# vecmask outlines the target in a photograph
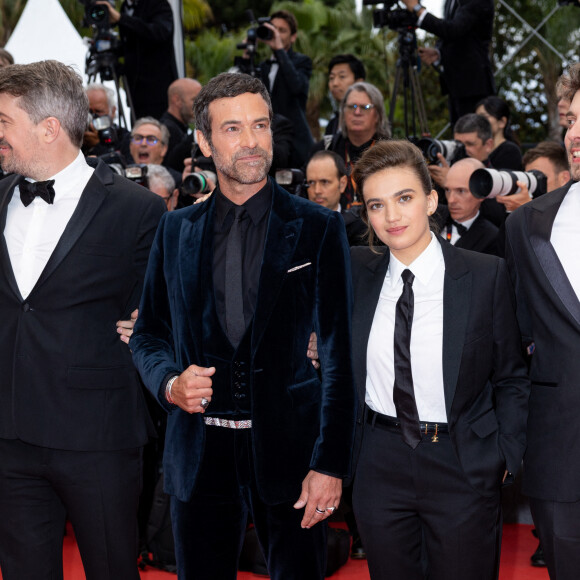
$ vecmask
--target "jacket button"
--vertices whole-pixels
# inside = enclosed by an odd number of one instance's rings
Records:
[[[28,303],[24,303],[22,306],[23,313],[24,312],[29,312],[31,309],[30,305]]]

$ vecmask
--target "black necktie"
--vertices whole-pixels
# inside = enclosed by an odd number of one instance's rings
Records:
[[[20,197],[23,204],[26,208],[37,196],[45,200],[49,204],[53,204],[55,193],[53,186],[56,180],[54,180],[31,182],[27,181],[23,176],[19,183]]]
[[[243,306],[242,263],[242,240],[241,223],[245,216],[245,207],[236,205],[234,221],[227,238],[225,268],[225,309],[226,331],[229,339],[233,346],[237,347],[245,333],[245,324]]]
[[[393,393],[393,398],[398,418],[401,424],[401,429],[404,442],[415,449],[421,439],[418,412],[414,395],[413,381],[410,356],[410,344],[414,307],[414,296],[412,286],[414,275],[408,268],[401,273],[404,284],[402,293],[396,305],[396,310],[394,340],[394,363],[395,377]]]

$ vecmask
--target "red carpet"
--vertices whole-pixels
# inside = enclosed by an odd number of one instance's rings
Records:
[[[530,564],[530,556],[537,547],[537,541],[531,534],[531,526],[511,524],[504,526],[502,553],[500,572],[500,580],[548,580],[547,570],[543,568],[533,568]],[[64,574],[65,580],[85,580],[80,558],[70,526],[69,532],[64,541]],[[332,580],[368,580],[369,576],[366,562],[350,560],[346,565],[332,576]],[[176,575],[149,568],[141,573],[142,580],[176,580]],[[264,576],[259,576],[249,573],[239,573],[238,580],[264,580]]]

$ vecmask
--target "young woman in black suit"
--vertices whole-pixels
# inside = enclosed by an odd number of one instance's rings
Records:
[[[358,429],[355,447],[354,509],[373,580],[491,580],[497,576],[501,530],[500,485],[509,482],[520,465],[525,446],[525,430],[529,387],[512,300],[512,291],[504,262],[495,257],[462,250],[445,243],[430,231],[429,218],[437,208],[437,197],[420,151],[407,141],[385,141],[366,151],[355,167],[354,178],[363,198],[362,214],[369,225],[370,247],[351,248],[355,302],[353,314],[353,361],[359,397]],[[377,237],[386,247],[372,247]]]

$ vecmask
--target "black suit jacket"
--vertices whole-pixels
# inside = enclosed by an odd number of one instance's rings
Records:
[[[340,477],[349,475],[354,424],[355,398],[351,364],[350,319],[352,298],[347,240],[341,216],[306,200],[289,194],[272,182],[272,200],[253,322],[249,359],[249,386],[251,397],[252,445],[258,493],[269,505],[298,498],[303,479],[311,469]],[[152,249],[139,316],[130,344],[136,364],[146,385],[169,413],[164,458],[165,491],[187,502],[194,488],[204,453],[205,426],[201,413],[189,414],[166,402],[165,386],[168,376],[180,373],[190,365],[215,366],[226,376],[234,353],[217,319],[212,277],[215,200],[213,195],[206,202],[166,214],[161,223]],[[305,355],[311,331],[316,331],[323,374],[319,376]]]
[[[500,255],[498,243],[499,228],[485,218],[480,214],[470,227],[457,241],[454,245],[458,248],[494,255]],[[449,216],[448,207],[440,204],[436,214],[440,214],[443,225]]]
[[[285,116],[294,125],[293,148],[291,159],[292,167],[299,168],[306,162],[311,148],[314,142],[306,118],[306,103],[308,96],[310,77],[312,73],[312,60],[307,56],[289,49],[288,51],[280,50],[273,51],[279,66],[271,92],[273,112]],[[272,64],[272,60],[265,60],[260,66],[262,80],[266,87],[270,87],[269,75]]]
[[[445,260],[443,342],[443,370],[445,401],[451,440],[464,471],[472,486],[481,494],[490,496],[496,493],[505,469],[515,474],[519,468],[525,445],[525,431],[529,385],[514,308],[512,292],[505,262],[495,257],[459,249],[439,239]],[[376,307],[391,255],[386,247],[377,248],[378,255],[369,248],[351,248],[354,293],[353,326],[353,365],[358,396],[356,454],[360,448],[365,407],[367,345]]]
[[[530,375],[531,380],[530,413],[528,423],[528,446],[524,460],[524,489],[526,494],[541,499],[571,502],[580,500],[580,425],[577,419],[580,409],[580,302],[570,283],[550,241],[551,230],[558,210],[571,185],[568,184],[517,209],[506,221],[506,258],[516,291],[518,317],[524,341],[536,343],[531,360]]]
[[[445,10],[446,18],[440,19],[429,13],[424,18],[421,28],[438,36],[440,40],[438,44],[444,69],[441,78],[444,95],[447,91],[454,97],[465,97],[477,95],[495,94],[495,83],[489,54],[493,30],[494,4],[493,0],[453,0],[453,7],[449,9],[450,0],[447,0]]]
[[[21,296],[13,273],[4,236],[1,241],[0,258],[0,438],[21,440],[34,445],[67,450],[100,451],[134,448],[145,444],[149,434],[149,423],[141,386],[127,346],[119,340],[115,324],[118,319],[126,319],[138,305],[150,246],[159,220],[165,209],[163,200],[144,188],[116,175],[100,161],[83,193],[76,209],[38,281],[27,298]],[[15,176],[0,183],[1,229],[5,228],[6,210],[19,177]]]
[[[122,4],[119,25],[121,38],[123,42],[124,66],[134,107],[135,117],[152,116],[158,119],[168,107],[167,90],[170,84],[178,78],[173,44],[174,24],[172,9],[167,0],[138,0],[131,16],[126,12],[126,3]]]

